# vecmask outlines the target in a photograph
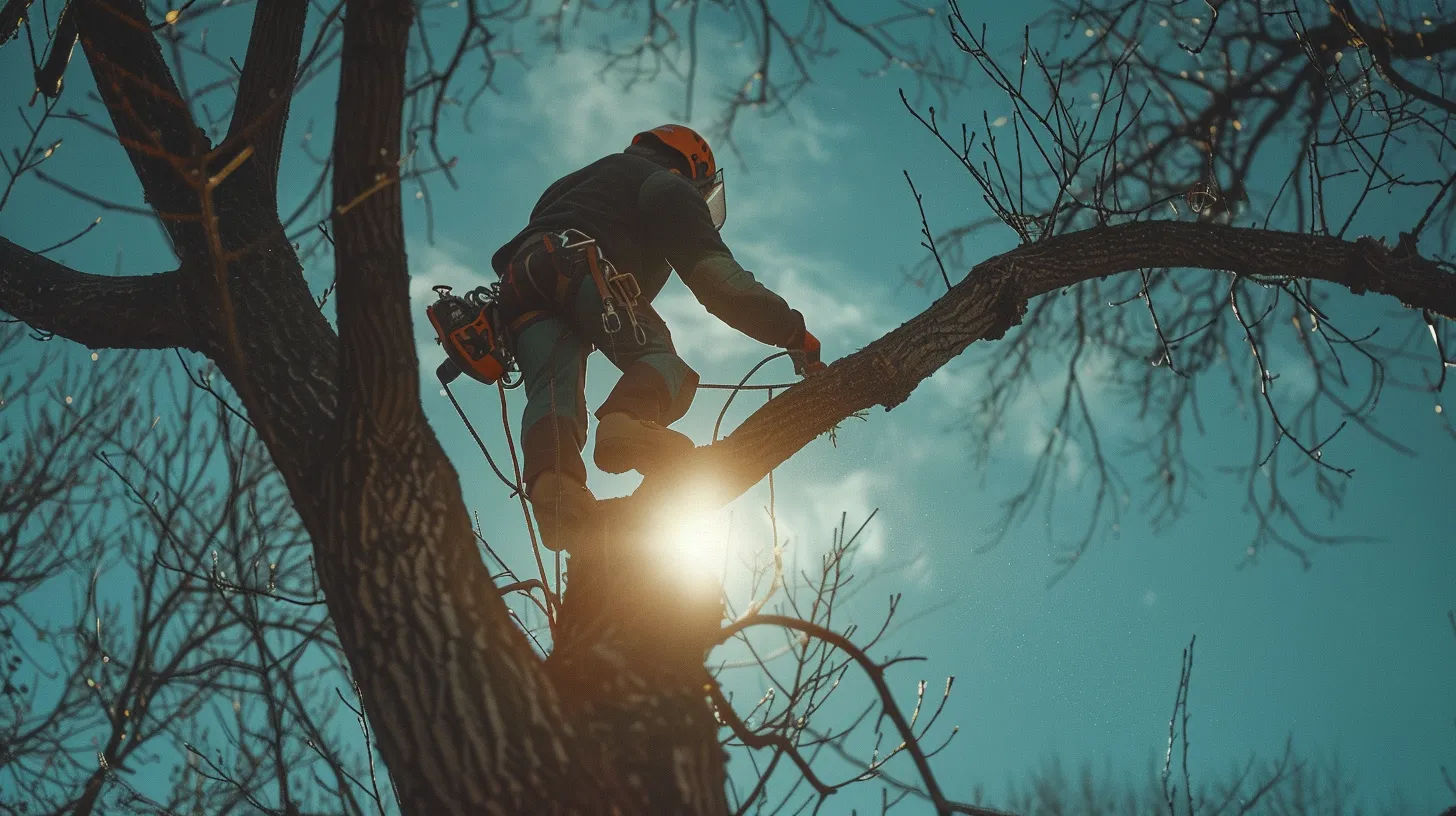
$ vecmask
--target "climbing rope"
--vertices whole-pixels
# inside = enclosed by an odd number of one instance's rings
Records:
[[[471,435],[477,444],[489,465],[496,475],[512,492],[513,496],[521,492],[520,486],[505,476],[502,470],[498,467],[483,441],[466,414],[447,383],[442,383],[443,390],[456,410]]]
[[[698,388],[710,388],[733,389],[720,412],[715,423],[711,442],[717,442],[722,422],[729,408],[739,392],[746,390],[772,390],[780,388],[785,388],[793,384],[778,384],[749,386],[745,384],[766,364],[781,357],[788,356],[789,351],[780,351],[766,357],[750,369],[739,382],[736,386],[731,386],[715,384],[700,384]]]

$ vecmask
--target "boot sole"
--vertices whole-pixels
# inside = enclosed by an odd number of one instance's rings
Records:
[[[634,469],[644,474],[659,470],[669,465],[678,458],[692,451],[694,447],[690,439],[673,434],[676,440],[668,444],[642,444],[620,439],[611,439],[597,442],[593,458],[598,469],[611,474],[622,474]]]

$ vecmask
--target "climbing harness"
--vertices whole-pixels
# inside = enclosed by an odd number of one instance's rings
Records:
[[[614,335],[622,330],[622,320],[619,308],[626,313],[627,319],[632,327],[634,339],[638,345],[645,345],[647,341],[645,329],[640,325],[636,310],[642,292],[634,273],[619,273],[610,260],[601,254],[596,240],[578,230],[568,229],[559,235],[561,241],[560,250],[581,249],[584,255],[588,271],[597,289],[602,302],[602,329],[609,335]]]
[[[533,278],[528,284],[563,313],[570,313],[572,300],[580,284],[589,277],[599,293],[602,304],[602,327],[610,337],[622,330],[624,312],[638,346],[647,343],[646,331],[639,323],[636,308],[643,292],[634,274],[621,272],[601,253],[596,240],[577,229],[570,228],[558,233],[543,233],[535,240],[541,240],[556,276],[553,294],[547,295]],[[525,312],[511,322],[509,331],[517,333],[530,324],[551,314],[550,308],[542,308]],[[557,255],[570,250],[580,251],[575,257],[562,258]],[[586,269],[572,269],[580,265]],[[525,263],[529,266],[529,253]]]

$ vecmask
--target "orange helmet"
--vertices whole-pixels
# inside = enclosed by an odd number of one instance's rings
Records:
[[[648,139],[654,139],[674,151],[682,155],[690,168],[690,180],[700,183],[711,179],[717,174],[718,170],[714,156],[706,140],[694,130],[683,125],[665,124],[637,134],[632,138],[632,144],[636,145]]]

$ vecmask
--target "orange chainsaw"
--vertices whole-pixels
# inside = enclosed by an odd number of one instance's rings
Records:
[[[487,385],[503,380],[508,388],[520,382],[508,380],[508,374],[515,369],[513,357],[506,344],[507,339],[499,319],[496,284],[490,287],[478,287],[461,296],[453,295],[451,286],[439,285],[432,287],[439,298],[425,310],[437,334],[437,341],[446,353],[446,358],[437,369],[437,375],[442,384],[447,384],[463,373]]]

